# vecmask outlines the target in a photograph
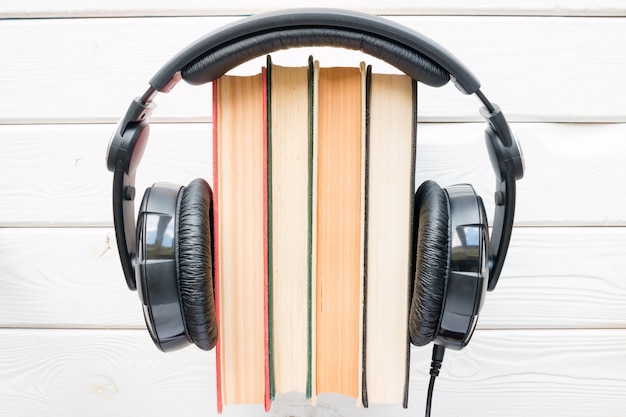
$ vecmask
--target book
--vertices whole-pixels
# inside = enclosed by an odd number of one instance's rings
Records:
[[[417,84],[405,75],[375,74],[366,66],[322,68],[310,58],[307,67],[285,67],[273,64],[269,56],[266,69],[254,76],[223,76],[214,83],[214,109],[215,255],[215,279],[219,334],[217,350],[218,412],[227,404],[264,404],[267,411],[275,396],[292,392],[303,393],[315,402],[317,394],[334,393],[356,398],[357,404],[386,403],[407,405],[409,350],[407,325],[410,291],[411,240],[416,138]]]
[[[213,83],[214,162],[215,230],[215,292],[219,333],[217,349],[217,376],[218,412],[227,404],[263,404],[269,409],[269,384],[267,301],[267,170],[265,74],[265,69],[260,74],[249,76],[222,76]]]
[[[363,226],[364,171],[363,166],[364,147],[363,112],[363,96],[364,76],[362,68],[337,67],[319,69],[316,142],[314,148],[314,158],[317,164],[315,205],[316,283],[315,301],[316,309],[315,316],[316,394],[331,392],[353,397],[360,401],[361,316],[362,312]]]
[[[270,357],[270,398],[289,392],[304,393],[308,399],[312,394],[312,348],[311,344],[312,320],[312,239],[313,119],[313,59],[309,58],[309,65],[301,67],[286,67],[273,64],[268,55],[267,66],[268,148],[268,225]]]
[[[416,144],[417,108],[417,83],[406,75],[373,73],[370,66],[367,71],[366,106],[366,169],[365,262],[364,285],[365,290],[364,321],[363,403],[385,403],[402,404],[406,409],[408,398],[408,384],[409,344],[407,336],[410,282],[411,240]]]

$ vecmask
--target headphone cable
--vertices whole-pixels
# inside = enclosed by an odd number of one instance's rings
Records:
[[[425,417],[430,417],[431,411],[432,398],[434,389],[435,378],[439,375],[439,371],[441,367],[445,352],[445,346],[435,344],[433,348],[431,365],[430,372],[430,376],[431,374],[428,390],[426,404],[426,412]]]

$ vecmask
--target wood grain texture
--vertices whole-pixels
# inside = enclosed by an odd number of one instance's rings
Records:
[[[5,227],[24,226],[46,227],[51,226],[112,226],[111,190],[113,177],[105,168],[104,156],[112,125],[37,125],[33,126],[0,126],[0,148],[7,157],[0,166],[0,225]],[[525,177],[518,183],[518,199],[516,213],[516,226],[626,226],[626,194],[616,191],[626,189],[626,168],[622,160],[626,152],[626,124],[516,124],[511,125],[522,146],[526,161]],[[484,123],[435,124],[423,123],[418,126],[416,185],[430,178],[445,186],[460,183],[471,183],[484,200],[489,218],[492,218],[495,181],[484,143]],[[151,140],[137,175],[138,200],[143,194],[143,190],[157,181],[165,181],[186,185],[195,178],[201,177],[212,183],[212,148],[210,142],[212,125],[208,124],[152,124]]]
[[[153,346],[147,333],[133,330],[32,330],[2,329],[0,337],[0,414],[17,417],[85,415],[86,410],[92,416],[176,415],[195,416],[215,415],[215,355],[192,348],[166,354],[161,353]],[[575,330],[503,331],[478,331],[469,346],[461,352],[448,351],[436,386],[433,406],[435,415],[490,416],[588,416],[611,417],[620,415],[626,408],[625,392],[626,330]],[[406,416],[421,415],[424,408],[430,352],[428,347],[412,349],[409,408],[404,410],[397,406],[373,406],[369,409],[355,408],[353,399],[336,395],[319,395],[316,406],[296,395],[280,396],[273,404],[269,416],[360,416],[383,415]],[[223,417],[266,416],[262,406],[225,406]]]
[[[515,224],[519,226],[547,225],[552,226],[623,226],[626,213],[621,202],[626,195],[618,190],[626,190],[626,167],[623,162],[626,124],[513,124],[512,129],[520,143],[525,160],[525,176],[517,183],[517,197]],[[459,183],[471,183],[484,201],[488,217],[492,219],[494,204],[495,179],[484,144],[484,124],[419,124],[418,137],[416,184],[420,184],[427,179],[433,179],[443,187]]]
[[[515,228],[501,279],[495,291],[488,293],[479,323],[480,328],[624,328],[626,323],[626,283],[621,265],[626,256],[626,228]]]
[[[0,414],[8,416],[75,416],[88,414],[92,416],[120,416],[147,415],[159,416],[184,415],[215,415],[215,364],[214,355],[198,350],[187,349],[165,355],[154,346],[147,332],[129,330],[125,331],[51,330],[13,330],[0,330],[2,341],[0,348]]]
[[[164,0],[137,0],[130,2],[123,0],[113,0],[103,3],[94,0],[69,2],[61,0],[5,0],[0,14],[0,18],[23,18],[88,17],[117,16],[122,17],[212,15],[223,15],[257,13],[269,10],[286,8],[309,7],[311,3],[305,0],[268,0],[260,4],[252,4],[246,0],[233,0],[226,3],[208,3],[203,0],[185,0],[174,3]],[[485,0],[468,2],[461,0],[425,0],[417,3],[410,0],[392,0],[382,5],[376,0],[342,0],[319,0],[314,3],[316,7],[354,8],[371,13],[382,14],[431,14],[444,15],[448,14],[489,15],[545,15],[568,16],[574,15],[597,16],[625,16],[626,12],[623,2],[616,0],[595,1],[591,0],[553,0],[549,1],[535,0],[524,1],[510,0],[496,2]]]
[[[136,293],[128,290],[122,273],[113,229],[56,228],[52,229],[0,229],[0,257],[2,261],[2,272],[0,276],[0,327],[46,327],[73,328],[100,327],[145,328],[140,301]]]
[[[435,390],[433,405],[433,415],[483,416],[556,416],[619,416],[626,410],[626,401],[623,395],[626,389],[625,372],[626,368],[624,330],[546,330],[542,331],[489,331],[477,332],[467,348],[460,352],[451,351],[447,353]],[[415,371],[427,373],[430,357],[413,360],[411,368],[411,394],[412,404],[420,404],[425,394],[426,382],[416,383]]]
[[[4,20],[0,26],[0,48],[3,52],[3,64],[0,68],[0,77],[3,81],[3,95],[11,100],[0,100],[0,124],[116,122],[127,108],[132,97],[142,94],[150,77],[174,54],[202,35],[234,21],[237,17],[181,17],[177,18],[141,18]],[[602,122],[625,122],[626,85],[622,83],[607,84],[615,75],[626,71],[626,26],[621,18],[493,17],[445,16],[396,16],[391,19],[423,33],[447,48],[478,76],[488,97],[502,107],[511,121]],[[461,95],[453,85],[439,89],[425,88],[420,91],[421,116],[422,121],[444,121],[479,120],[476,99]],[[181,83],[169,96],[158,97],[159,106],[152,120],[209,121],[211,113],[210,95],[208,86],[194,87]],[[303,65],[311,51],[327,65],[357,64],[364,56],[337,49],[326,52],[304,48],[277,55],[275,62],[280,65]],[[260,61],[250,64],[258,71]]]
[[[107,145],[114,125],[46,125],[42,126],[0,126],[0,148],[5,156],[0,168],[0,193],[3,203],[0,209],[0,224],[25,226],[98,225],[112,225],[112,210],[111,193],[113,176],[106,168],[105,157]],[[156,182],[163,181],[184,185],[199,177],[212,181],[212,166],[211,125],[163,125],[151,126],[150,142],[137,175],[137,208],[145,189]]]

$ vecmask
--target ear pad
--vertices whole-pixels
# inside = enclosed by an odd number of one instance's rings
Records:
[[[203,179],[195,179],[188,186],[183,188],[178,209],[178,227],[177,256],[178,282],[188,336],[200,349],[209,350],[215,346],[217,339],[217,330],[213,281],[212,208],[212,193],[208,184]]]
[[[409,335],[412,344],[419,346],[426,345],[436,338],[439,325],[447,277],[450,266],[449,244],[450,229],[449,202],[448,197],[444,190],[434,181],[426,181],[418,189],[415,195],[413,233],[415,252],[415,278],[409,320]]]

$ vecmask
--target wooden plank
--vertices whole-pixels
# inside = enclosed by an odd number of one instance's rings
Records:
[[[215,415],[215,361],[213,352],[204,352],[192,347],[164,355],[155,348],[147,335],[140,331],[52,330],[32,330],[2,329],[0,335],[0,410],[2,414],[17,417],[40,415],[65,417],[89,414],[99,416],[124,415]],[[548,415],[555,417],[618,416],[626,406],[623,394],[626,389],[626,350],[626,330],[529,330],[525,331],[479,331],[466,349],[447,353],[434,393],[433,414],[489,417],[503,415],[517,417]],[[430,348],[412,348],[409,409],[404,411],[398,406],[372,405],[369,409],[355,408],[353,399],[333,395],[321,395],[316,406],[296,395],[281,396],[273,404],[272,415],[323,416],[419,415],[423,412],[430,358]],[[222,415],[230,417],[267,415],[261,406],[226,406]]]
[[[55,228],[57,229],[0,229],[0,249],[3,272],[0,277],[0,297],[3,307],[0,311],[0,327],[57,327],[80,328],[92,327],[131,328],[145,328],[140,301],[137,294],[128,290],[122,273],[113,229],[104,229]]]
[[[183,17],[175,18],[40,19],[28,20],[4,20],[0,26],[0,48],[3,52],[3,64],[0,68],[0,77],[3,81],[3,96],[11,100],[0,100],[0,124],[116,122],[125,111],[132,97],[143,93],[151,76],[175,53],[203,34],[234,21],[237,17]],[[457,55],[482,81],[485,94],[503,107],[511,121],[604,122],[625,122],[626,116],[623,110],[626,85],[614,82],[607,90],[607,82],[626,70],[626,26],[621,18],[600,18],[424,16],[395,16],[389,18],[423,32]],[[424,121],[447,121],[478,120],[477,100],[462,95],[451,85],[441,89],[422,88],[420,92],[420,118]],[[169,97],[157,97],[160,107],[154,115],[155,120],[209,121],[211,113],[209,88],[179,85]],[[277,55],[277,64],[302,65],[312,51],[325,65],[357,64],[364,56],[335,49],[330,52],[307,48]],[[250,64],[257,71],[263,59]]]
[[[478,326],[485,329],[532,328],[626,328],[626,289],[620,264],[626,257],[626,228],[516,228],[502,276],[496,291],[488,293]],[[0,250],[3,272],[0,276],[0,327],[132,328],[141,329],[145,327],[137,294],[127,290],[119,261],[113,229],[103,228],[5,229],[0,229]]]
[[[525,175],[517,184],[516,225],[521,226],[549,225],[554,226],[580,225],[589,226],[625,225],[623,207],[626,202],[624,193],[615,192],[626,189],[626,171],[623,163],[626,129],[625,124],[512,124],[512,129],[521,145],[525,160]],[[420,124],[418,128],[418,142],[416,176],[416,185],[430,178],[445,186],[460,183],[471,183],[484,201],[488,215],[491,219],[494,205],[492,196],[495,189],[495,177],[484,146],[484,124]]]
[[[11,227],[20,226],[112,226],[111,196],[112,176],[105,168],[104,155],[113,125],[47,125],[25,126],[0,126],[0,145],[7,156],[0,167],[0,226]],[[521,142],[526,160],[526,175],[518,184],[518,198],[516,220],[517,226],[626,226],[626,194],[614,191],[626,189],[626,178],[622,156],[626,154],[626,124],[514,124],[513,128]],[[436,124],[423,124],[418,125],[418,150],[416,185],[430,178],[444,186],[460,183],[471,183],[483,198],[490,218],[493,212],[493,195],[495,181],[484,143],[484,123]],[[211,124],[152,124],[151,141],[138,173],[137,200],[141,199],[144,189],[156,181],[167,181],[183,185],[198,177],[203,177],[212,182]]]
[[[165,61],[192,41],[205,33],[235,20],[231,18],[200,18],[199,25],[191,24],[195,19],[176,18],[170,19],[135,19],[82,19],[6,20],[0,26],[0,50],[6,52],[0,71],[0,77],[10,87],[2,93],[11,100],[0,100],[1,123],[37,123],[44,121],[55,123],[71,121],[92,122],[107,121],[115,123],[125,112],[133,97],[142,94],[148,86],[148,80]],[[194,87],[184,84],[176,89],[173,102],[162,96],[159,108],[155,113],[155,120],[164,117],[175,119],[193,118],[200,119],[210,113],[210,90],[207,86]]]
[[[479,328],[571,328],[575,327],[596,328],[623,328],[626,321],[626,284],[624,280],[621,265],[626,256],[626,228],[514,228],[508,255],[497,288],[488,294],[479,321]]]
[[[3,200],[0,217],[4,216],[1,225],[38,226],[112,225],[112,174],[106,169],[105,156],[108,141],[114,125],[57,125],[53,126],[6,126],[1,128],[0,141],[6,157],[0,169],[0,187]],[[150,142],[137,176],[137,208],[140,203],[144,190],[155,182],[164,181],[184,185],[199,177],[212,181],[211,125],[176,125],[158,124],[151,127]],[[13,158],[9,155],[19,155],[25,157]]]
[[[626,388],[626,360],[624,346],[626,332],[622,330],[549,330],[529,331],[487,331],[477,332],[465,351],[448,351],[435,390],[432,415],[492,416],[608,416],[620,415],[626,408],[626,402],[623,396]],[[411,399],[418,402],[420,410],[427,385],[426,381],[417,382],[415,371],[427,373],[431,357],[424,355],[423,359],[413,360],[411,368]]]
[[[165,356],[153,345],[147,332],[127,330],[108,331],[68,330],[12,330],[0,330],[3,342],[0,348],[0,413],[9,416],[79,416],[87,414],[97,416],[153,415],[157,416],[176,415],[209,415],[215,413],[214,355],[195,349],[182,350]]]
[[[35,18],[94,17],[194,16],[246,14],[284,8],[309,7],[311,3],[304,0],[269,0],[259,4],[253,4],[246,0],[233,0],[226,3],[208,3],[202,0],[185,0],[174,3],[164,0],[138,0],[131,2],[120,0],[113,0],[103,3],[92,0],[88,1],[4,0],[0,18]],[[495,3],[488,0],[468,2],[461,0],[425,0],[418,3],[410,0],[395,0],[388,2],[383,6],[377,0],[345,1],[339,3],[335,0],[317,0],[315,7],[337,7],[355,9],[377,14],[480,15],[529,15],[576,16],[580,15],[595,16],[626,16],[626,9],[620,0],[605,0],[601,1],[583,0],[554,0],[550,1],[534,0],[523,1],[515,0],[508,0]]]

